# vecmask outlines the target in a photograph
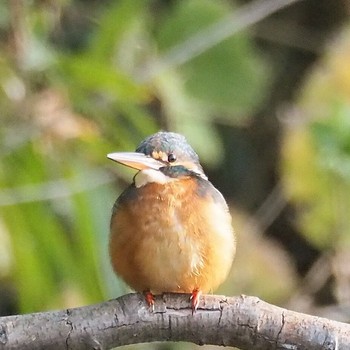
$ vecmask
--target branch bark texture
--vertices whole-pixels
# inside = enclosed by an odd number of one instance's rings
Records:
[[[318,317],[290,311],[267,303],[255,297],[244,296],[232,297],[205,295],[196,313],[192,315],[189,302],[189,294],[165,294],[157,297],[153,313],[147,306],[141,293],[125,295],[116,299],[99,304],[78,308],[56,311],[4,317],[0,318],[0,350],[35,349],[109,349],[122,345],[158,341],[186,341],[198,344],[211,344],[237,347],[241,349],[265,349],[314,350],[332,349],[343,350],[350,349],[350,325]]]

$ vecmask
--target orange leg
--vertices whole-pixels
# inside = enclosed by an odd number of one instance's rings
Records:
[[[199,288],[195,288],[192,292],[191,294],[190,301],[191,301],[192,315],[195,313],[199,305],[200,298],[202,294],[201,290]]]
[[[144,293],[145,299],[147,304],[152,311],[154,311],[154,304],[155,300],[154,295],[149,291],[151,290],[145,290]]]

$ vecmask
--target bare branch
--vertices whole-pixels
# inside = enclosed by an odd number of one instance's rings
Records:
[[[255,297],[244,296],[230,297],[211,295],[204,296],[197,312],[192,317],[189,301],[189,296],[185,294],[166,294],[156,297],[155,309],[152,313],[146,305],[142,294],[134,293],[103,303],[79,308],[57,311],[5,317],[0,318],[0,350],[53,349],[109,349],[122,345],[158,341],[186,341],[198,344],[212,344],[238,347],[242,349],[285,349],[312,350],[333,349],[344,350],[350,348],[350,325],[314,316],[294,312],[271,305]]]

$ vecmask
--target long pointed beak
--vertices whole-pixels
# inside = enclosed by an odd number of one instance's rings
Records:
[[[158,169],[165,166],[164,163],[142,153],[134,152],[117,152],[113,153],[106,154],[108,158],[119,163],[138,170],[151,169],[160,170]]]

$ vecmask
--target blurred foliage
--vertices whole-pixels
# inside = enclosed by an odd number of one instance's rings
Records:
[[[299,123],[292,123],[286,131],[284,149],[284,168],[283,172],[287,191],[300,208],[300,224],[306,237],[322,249],[333,249],[337,247],[349,247],[350,241],[350,222],[348,213],[350,206],[350,89],[349,81],[350,71],[347,63],[350,58],[349,31],[347,30],[332,49],[332,55],[328,56],[316,70],[308,82],[304,92],[300,99],[299,108],[303,118],[299,117]]]
[[[1,109],[0,225],[0,298],[14,288],[18,313],[88,304],[123,294],[127,289],[113,274],[109,265],[107,249],[110,213],[114,200],[132,177],[132,172],[109,163],[104,155],[112,151],[134,149],[141,139],[163,127],[185,134],[205,165],[213,167],[223,161],[224,147],[215,126],[219,123],[229,126],[248,125],[251,117],[265,101],[274,73],[270,62],[255,46],[251,37],[245,32],[229,38],[181,65],[157,71],[157,66],[188,38],[236,10],[232,1],[182,0],[169,2],[136,0],[102,1],[16,1],[0,3],[0,105]],[[285,126],[282,145],[281,177],[287,194],[298,209],[298,222],[306,238],[323,249],[331,249],[349,242],[349,215],[350,127],[349,50],[331,48],[327,62],[313,72],[296,107],[301,115]],[[249,231],[245,223],[251,219],[232,207],[240,243],[236,261],[231,276],[219,291],[228,294],[244,292],[281,303],[289,297],[297,283],[293,265],[278,246]],[[343,41],[338,47],[346,47]]]
[[[182,68],[183,74],[186,78],[184,83],[186,92],[198,99],[208,110],[224,115],[228,113],[228,118],[232,120],[232,115],[247,115],[255,109],[263,96],[260,92],[266,82],[266,67],[254,52],[252,45],[246,38],[245,34],[238,34],[233,37],[219,44],[185,64]],[[171,16],[165,17],[158,29],[157,35],[160,48],[162,52],[182,42],[189,36],[218,21],[226,14],[233,10],[228,3],[196,0],[177,2]]]
[[[237,118],[255,107],[262,98],[258,91],[264,83],[264,64],[254,53],[254,48],[249,38],[243,34],[218,45],[181,67],[175,67],[141,83],[138,74],[160,58],[166,50],[234,9],[225,2],[180,1],[173,8],[147,1],[121,1],[112,2],[88,2],[84,5],[80,1],[34,2],[14,1],[8,4],[0,3],[0,13],[9,15],[0,17],[0,29],[3,33],[0,45],[3,54],[0,60],[0,101],[2,113],[0,136],[2,147],[0,177],[1,235],[8,243],[6,253],[2,256],[0,269],[2,278],[10,277],[18,292],[18,312],[26,312],[85,304],[102,300],[125,292],[125,287],[118,283],[109,266],[107,248],[110,211],[118,192],[108,169],[119,172],[120,177],[130,181],[130,172],[107,163],[105,155],[114,150],[132,150],[143,137],[157,130],[162,120],[172,129],[185,132],[196,148],[201,148],[209,138],[214,146],[201,154],[208,162],[215,163],[215,153],[220,154],[221,143],[213,127],[213,115],[224,111],[223,119]],[[162,6],[163,16],[159,18],[153,6]],[[170,33],[179,33],[176,39]],[[256,104],[249,103],[253,96]]]

